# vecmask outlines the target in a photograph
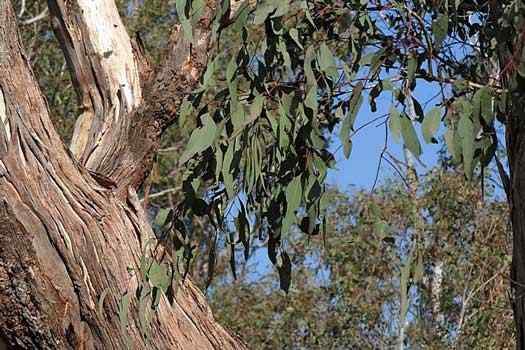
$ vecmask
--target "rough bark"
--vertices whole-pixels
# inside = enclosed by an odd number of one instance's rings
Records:
[[[150,69],[139,46],[133,43],[123,27],[113,0],[76,0],[72,1],[58,0],[49,0],[53,24],[66,56],[84,112],[77,123],[71,149],[78,160],[90,170],[111,179],[122,193],[128,186],[137,187],[144,179],[151,168],[152,157],[158,148],[161,134],[172,123],[183,100],[198,85],[200,76],[206,66],[210,45],[211,25],[216,6],[216,0],[208,0],[200,20],[194,28],[195,43],[191,44],[183,39],[182,29],[179,25],[175,26],[170,38],[170,49],[164,63],[155,69]],[[105,8],[100,16],[98,9]]]
[[[510,174],[510,185],[508,189],[508,195],[513,233],[513,256],[511,272],[511,284],[513,291],[513,300],[514,316],[516,327],[516,349],[525,349],[525,240],[525,173],[523,170],[525,167],[525,126],[522,119],[522,112],[525,108],[524,98],[522,95],[520,99],[514,98],[513,110],[515,113],[508,119],[506,132],[507,136],[507,146]]]
[[[174,92],[174,84],[186,83],[182,91],[186,92],[196,84],[205,55],[191,57],[177,51],[181,45],[176,39],[173,52],[148,86],[143,79],[148,77],[148,70],[139,70],[142,55],[131,43],[110,0],[49,1],[57,30],[62,36],[64,50],[74,74],[83,112],[77,125],[71,153],[65,146],[51,124],[46,103],[39,89],[19,41],[14,14],[9,1],[0,0],[0,337],[9,347],[33,349],[125,349],[128,343],[133,349],[241,349],[245,346],[216,323],[201,293],[188,281],[178,288],[173,304],[162,298],[158,310],[154,312],[151,333],[146,338],[141,331],[137,315],[138,302],[133,295],[138,283],[136,275],[128,271],[136,270],[146,242],[154,237],[135,192],[136,188],[147,174],[162,131],[174,117],[181,97],[166,94],[153,103],[147,103],[161,94],[155,88],[167,86]],[[122,328],[118,315],[118,302],[125,293],[131,294],[129,326]],[[105,33],[105,39],[96,34],[100,24],[95,14],[112,26],[115,34]],[[204,31],[209,24],[204,20],[200,30]],[[97,309],[103,294],[102,313]]]

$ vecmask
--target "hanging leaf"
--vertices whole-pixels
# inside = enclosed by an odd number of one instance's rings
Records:
[[[222,170],[222,174],[225,188],[229,198],[233,198],[235,196],[234,187],[234,179],[231,173],[231,165],[234,157],[235,141],[229,143],[227,150],[224,156]]]
[[[414,128],[413,123],[407,116],[401,116],[400,121],[401,133],[403,137],[404,143],[408,150],[418,159],[422,152],[420,143]]]
[[[391,134],[393,138],[396,143],[400,143],[401,141],[401,129],[400,114],[398,110],[392,105],[390,108],[389,115],[389,129]]]
[[[439,108],[436,107],[429,111],[423,120],[422,127],[422,131],[423,137],[426,143],[430,143],[435,141],[434,136],[438,129],[441,121],[441,112]]]
[[[170,274],[166,265],[154,262],[151,266],[148,275],[149,280],[152,286],[158,288],[165,293],[169,286],[171,282]]]
[[[280,52],[284,62],[284,67],[286,68],[287,72],[292,72],[292,65],[290,55],[288,52],[287,46],[285,41],[283,37],[279,37],[278,45],[277,46],[278,52]]]
[[[192,106],[191,102],[186,99],[185,99],[182,104],[179,113],[179,124],[180,126],[184,126],[187,119],[191,114],[193,110],[193,106]]]
[[[457,145],[456,141],[455,132],[452,126],[450,126],[445,133],[445,136],[444,136],[447,147],[449,152],[452,156],[454,163],[458,164],[461,160],[461,148]]]
[[[256,95],[250,107],[250,115],[251,119],[255,119],[259,117],[261,115],[263,107],[264,101],[264,97],[261,95]]]
[[[354,124],[357,114],[361,107],[363,101],[362,92],[364,86],[360,81],[352,91],[352,95],[350,100],[348,113],[346,115],[341,126],[339,137],[341,144],[343,145],[345,157],[348,158],[351,150],[350,130],[353,130]],[[339,114],[343,114],[340,111]]]
[[[349,138],[348,141],[344,143],[343,144],[343,150],[345,158],[348,159],[351,153],[352,147],[352,142]]]
[[[201,117],[203,126],[201,128],[195,129],[191,135],[186,148],[179,161],[182,165],[195,155],[205,150],[212,145],[215,140],[216,133],[217,127],[215,123],[211,117],[207,113]]]
[[[318,60],[320,69],[324,72],[334,80],[337,80],[338,76],[337,67],[335,59],[331,51],[328,47],[324,41],[319,48]]]
[[[357,114],[361,107],[363,100],[362,92],[364,87],[363,83],[360,81],[352,91],[351,100],[350,98],[348,113],[346,118],[343,123],[348,123],[349,129],[353,129]]]
[[[186,16],[185,9],[187,4],[187,0],[176,0],[176,6],[177,14],[178,16],[183,29],[183,38],[189,42],[193,42],[192,26],[190,21]]]
[[[292,28],[289,30],[289,34],[291,38],[292,38],[299,48],[304,49],[304,48],[300,41],[299,34],[298,30],[296,28]]]
[[[448,15],[444,14],[441,14],[437,19],[433,21],[432,26],[432,31],[434,35],[435,43],[436,48],[441,47],[441,46],[444,40],[448,34],[448,27],[449,19]]]
[[[238,64],[237,66],[237,61],[235,56],[233,56],[229,62],[227,66],[226,73],[226,77],[228,82],[230,82],[234,80],[235,74],[237,72]]]
[[[407,67],[407,78],[409,82],[412,82],[415,76],[415,75],[417,68],[417,59],[414,55],[410,55],[408,60]]]
[[[487,125],[491,124],[494,118],[494,114],[492,110],[492,97],[491,93],[490,88],[484,87],[477,90],[473,97],[472,103],[473,105],[473,114],[476,118],[483,119]]]
[[[317,88],[316,86],[312,86],[308,91],[304,102],[304,105],[311,110],[312,110],[314,116],[317,115],[318,109],[318,103]]]
[[[306,78],[307,86],[310,87],[317,86],[317,81],[316,81],[312,66],[312,63],[314,59],[315,55],[314,47],[313,46],[309,46],[306,51],[305,53],[304,62],[304,73]]]
[[[308,6],[308,2],[306,0],[302,0],[300,4],[302,9],[304,9],[306,17],[312,26],[317,30],[317,28],[314,22]]]
[[[126,328],[128,324],[128,319],[129,299],[129,295],[126,293],[121,299],[118,306],[118,312],[120,324],[122,328]]]
[[[289,290],[291,282],[291,272],[292,268],[291,261],[287,253],[283,249],[280,254],[280,262],[277,266],[280,282],[280,288],[287,293]]]
[[[273,13],[276,10],[277,6],[276,4],[270,1],[263,1],[258,4],[254,14],[254,25],[259,25],[265,22],[269,15]]]
[[[458,129],[457,131],[461,141],[461,146],[463,158],[463,162],[465,175],[468,180],[472,178],[473,169],[474,147],[474,126],[469,114],[463,114],[460,119],[458,125]]]
[[[283,234],[287,232],[295,221],[296,216],[295,211],[299,206],[301,202],[302,192],[301,181],[301,177],[297,176],[290,182],[286,188],[285,192],[286,200],[286,209],[287,207],[285,218],[283,219],[282,230]]]
[[[401,268],[400,275],[400,318],[401,322],[405,322],[409,306],[408,298],[410,273],[411,269],[413,252],[411,251],[406,261]]]
[[[240,102],[233,100],[231,100],[230,104],[230,108],[231,120],[234,127],[234,132],[237,133],[242,129],[246,122],[245,111],[244,107]]]
[[[217,62],[219,58],[219,56],[217,56],[213,61],[207,64],[207,67],[205,72],[203,76],[202,87],[197,91],[201,91],[205,89],[209,86],[213,85],[214,82],[213,77],[218,66]]]

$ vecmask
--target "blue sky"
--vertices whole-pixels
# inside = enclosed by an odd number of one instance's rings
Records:
[[[335,136],[331,150],[339,150],[335,155],[337,163],[336,169],[329,171],[328,182],[342,190],[349,191],[360,189],[372,189],[375,180],[379,159],[384,146],[385,136],[385,127],[383,123],[387,118],[377,121],[364,128],[352,137],[353,145],[352,152],[349,159],[345,159],[338,140]],[[377,99],[377,111],[373,113],[368,103],[368,95],[366,95],[360,111],[357,116],[355,128],[382,115],[386,114],[391,106],[391,102],[386,92]],[[424,173],[436,165],[441,144],[428,144],[420,137],[423,153],[420,160],[426,167],[418,166],[418,173]],[[433,97],[437,92],[436,88],[427,83],[418,81],[418,87],[414,93],[414,97],[420,102],[426,112],[434,106],[437,100],[433,100],[425,106],[424,103]],[[397,158],[404,161],[402,145],[395,143],[390,136],[388,142],[388,151]],[[379,182],[387,177],[400,178],[387,162],[383,161],[379,174]],[[415,128],[421,137],[419,123]]]

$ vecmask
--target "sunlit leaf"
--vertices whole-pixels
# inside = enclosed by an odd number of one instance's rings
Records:
[[[434,108],[429,111],[423,120],[422,127],[422,131],[423,137],[426,143],[430,143],[433,142],[433,138],[439,127],[441,120],[441,110],[438,108]]]

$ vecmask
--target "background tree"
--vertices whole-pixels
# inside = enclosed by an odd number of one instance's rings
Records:
[[[373,193],[359,192],[348,195],[330,191],[331,205],[329,209],[326,241],[317,236],[306,239],[300,231],[294,231],[290,240],[290,256],[296,272],[288,295],[280,291],[271,269],[260,277],[262,267],[251,260],[248,273],[231,284],[228,269],[218,269],[216,283],[209,292],[212,306],[219,321],[242,335],[253,349],[286,349],[317,348],[340,349],[356,348],[367,349],[390,349],[396,345],[401,322],[399,314],[402,278],[406,252],[403,248],[414,240],[415,223],[411,218],[413,200],[401,182],[389,182]],[[514,328],[511,311],[508,307],[508,268],[511,235],[505,203],[491,200],[482,204],[479,184],[466,184],[461,174],[435,169],[424,178],[418,190],[418,200],[425,215],[421,229],[424,241],[414,258],[409,274],[415,282],[409,293],[410,305],[408,312],[405,342],[406,347],[467,349],[471,348],[498,349],[513,349]],[[443,263],[442,296],[437,301],[443,319],[436,319],[432,285],[436,260]]]

